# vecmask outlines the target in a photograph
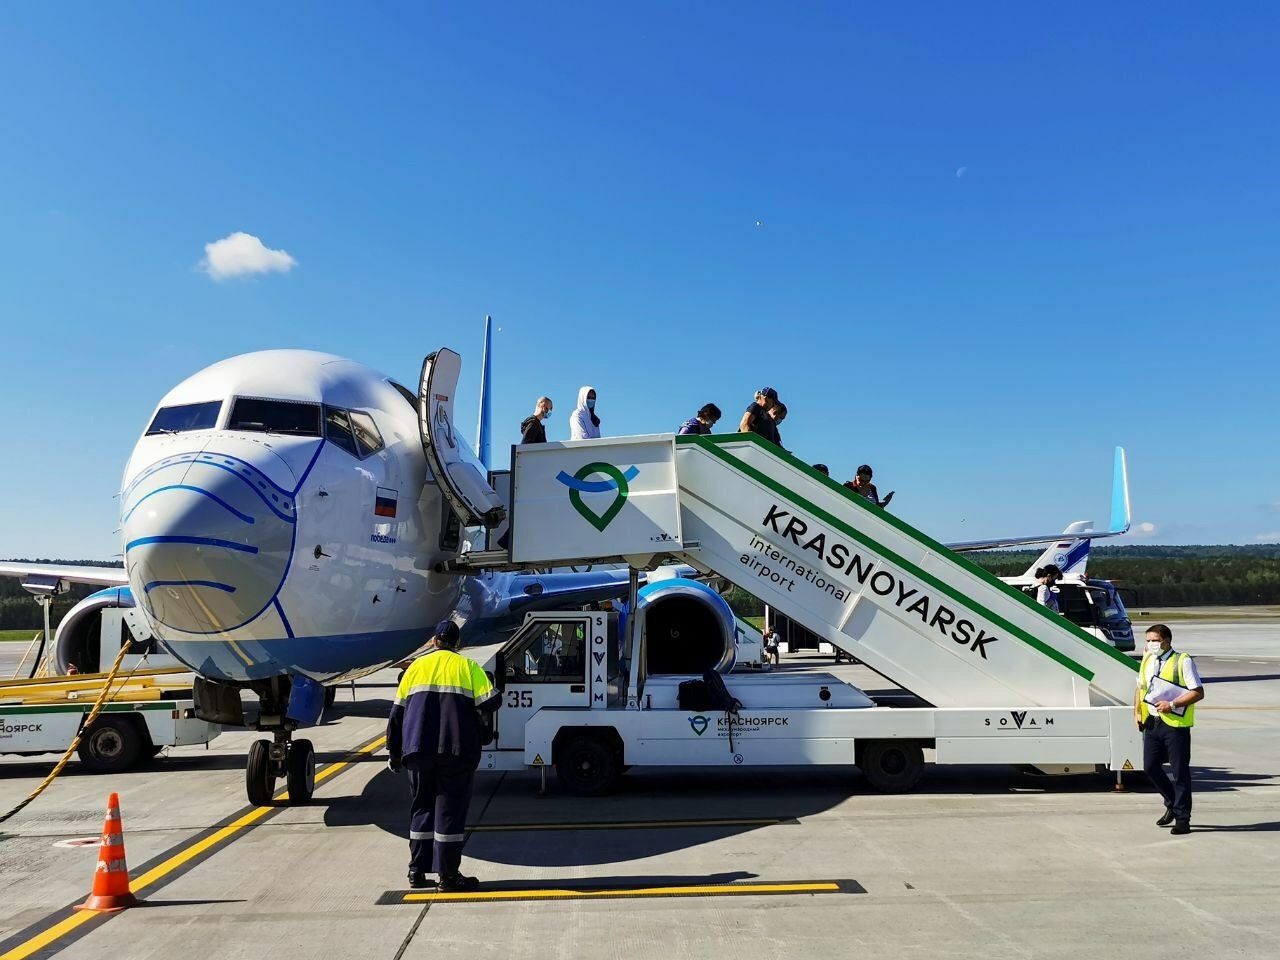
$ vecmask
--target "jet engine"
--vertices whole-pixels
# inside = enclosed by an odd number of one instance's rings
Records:
[[[733,669],[736,656],[736,629],[735,616],[724,598],[707,584],[683,578],[671,578],[646,585],[638,593],[638,611],[645,626],[648,674],[701,674],[708,669],[726,673]]]
[[[109,608],[130,608],[135,606],[130,589],[126,587],[113,587],[95,592],[72,607],[63,617],[56,628],[52,653],[55,673],[66,674],[73,663],[81,674],[98,672],[101,660],[101,638],[102,610]],[[110,651],[109,662],[119,647],[117,642]]]

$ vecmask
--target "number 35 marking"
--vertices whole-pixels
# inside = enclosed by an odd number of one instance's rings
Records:
[[[531,708],[533,705],[533,700],[532,691],[526,690],[521,691],[517,690],[509,690],[507,698],[507,708]]]

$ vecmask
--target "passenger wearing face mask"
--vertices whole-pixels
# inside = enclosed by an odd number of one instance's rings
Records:
[[[569,417],[570,440],[577,440],[597,438],[601,437],[600,426],[600,418],[595,414],[596,398],[596,392],[593,387],[584,385],[580,388],[577,405]]]
[[[1164,800],[1165,812],[1155,823],[1162,827],[1174,823],[1171,835],[1189,834],[1192,796],[1190,765],[1191,749],[1191,729],[1194,724],[1194,704],[1203,699],[1203,685],[1194,661],[1189,655],[1172,651],[1172,632],[1165,624],[1156,624],[1146,630],[1146,647],[1139,671],[1134,704],[1136,723],[1143,732],[1144,770]],[[1173,776],[1172,783],[1162,768],[1169,763]]]
[[[544,443],[547,439],[543,422],[550,417],[553,410],[552,400],[546,396],[542,396],[537,400],[534,413],[521,423],[521,444]]]

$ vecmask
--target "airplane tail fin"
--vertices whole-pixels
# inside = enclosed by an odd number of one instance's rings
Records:
[[[1066,527],[1061,540],[1051,543],[1023,574],[1027,577],[1034,577],[1036,570],[1046,565],[1054,564],[1067,576],[1085,577],[1091,541],[1088,537],[1080,538],[1079,534],[1092,532],[1093,526],[1092,521],[1076,521]]]
[[[1126,456],[1124,447],[1116,446],[1114,460],[1111,517],[1109,531],[1113,536],[1128,532],[1131,524],[1131,515]]]
[[[478,424],[476,434],[476,457],[484,467],[490,468],[491,436],[491,317],[486,314],[481,375]]]

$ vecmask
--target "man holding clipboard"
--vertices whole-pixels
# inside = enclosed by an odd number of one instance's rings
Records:
[[[1144,750],[1144,770],[1164,799],[1165,812],[1155,823],[1159,826],[1174,824],[1171,834],[1190,834],[1191,792],[1190,761],[1191,728],[1194,724],[1194,704],[1204,698],[1203,686],[1194,661],[1189,655],[1172,651],[1172,632],[1165,624],[1156,624],[1146,630],[1146,647],[1139,672],[1135,704],[1136,723],[1143,732]],[[1162,767],[1167,761],[1173,774],[1172,783]]]

